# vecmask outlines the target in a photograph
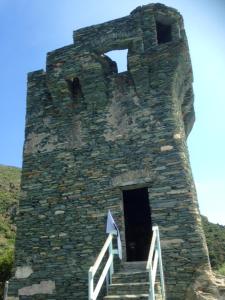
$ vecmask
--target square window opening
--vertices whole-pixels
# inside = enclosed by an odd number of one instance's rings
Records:
[[[157,37],[158,44],[161,44],[166,43],[172,41],[172,26],[167,24],[163,24],[163,23],[157,21],[156,23],[156,27]]]

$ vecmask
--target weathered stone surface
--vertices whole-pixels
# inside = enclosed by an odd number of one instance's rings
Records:
[[[161,152],[165,151],[169,151],[173,149],[173,146],[169,145],[164,145],[166,146],[161,146],[160,150],[161,148]]]
[[[29,266],[24,266],[20,267],[17,267],[15,274],[15,276],[17,279],[26,278],[30,276],[33,272],[32,268]]]
[[[219,276],[209,271],[201,272],[203,270],[198,270],[196,273],[199,275],[193,285],[189,287],[187,294],[185,299],[190,300],[194,299],[201,300],[224,300],[225,298],[225,277]]]
[[[50,300],[62,300],[87,299],[87,271],[94,261],[105,239],[105,227],[107,211],[111,210],[121,231],[123,251],[125,247],[124,218],[121,198],[123,189],[144,186],[148,188],[153,223],[158,225],[161,233],[164,268],[168,300],[178,300],[185,299],[190,287],[194,285],[200,276],[210,273],[210,268],[207,249],[199,215],[198,205],[188,155],[186,140],[194,121],[192,81],[192,71],[185,32],[181,15],[176,10],[160,4],[150,4],[136,9],[127,17],[78,30],[74,34],[74,44],[56,50],[48,53],[46,72],[39,70],[28,75],[27,109],[22,178],[22,189],[19,214],[17,218],[16,269],[31,265],[33,272],[28,276],[16,276],[10,281],[9,295],[18,299]],[[128,71],[118,74],[116,64],[105,55],[106,51],[128,48]],[[160,44],[156,22],[168,25],[171,31],[171,39]],[[192,290],[193,300],[197,297]]]
[[[54,292],[55,288],[55,282],[51,281],[41,281],[40,284],[34,284],[30,286],[24,287],[20,289],[19,288],[18,294],[21,296],[32,296],[38,294],[51,294]]]

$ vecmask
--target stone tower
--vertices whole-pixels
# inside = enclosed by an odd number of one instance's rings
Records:
[[[174,9],[158,4],[152,4],[136,8],[126,17],[75,31],[73,44],[48,53],[46,71],[41,70],[29,73],[28,81],[26,126],[23,158],[22,189],[17,228],[15,275],[10,282],[9,299],[87,300],[87,272],[100,250],[106,237],[105,230],[107,210],[111,210],[121,231],[123,251],[123,260],[118,264],[118,268],[124,268],[127,263],[146,260],[149,247],[152,225],[157,224],[160,228],[167,295],[169,300],[196,299],[188,294],[201,276],[210,270],[207,249],[202,229],[195,189],[190,166],[186,141],[194,121],[192,81],[192,71],[187,42],[181,15]],[[105,55],[109,50],[128,49],[127,71],[118,74],[116,63]]]

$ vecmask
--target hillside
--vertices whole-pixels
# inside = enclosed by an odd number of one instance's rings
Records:
[[[15,238],[15,232],[14,217],[16,212],[16,208],[18,204],[19,193],[20,187],[20,179],[21,171],[19,168],[4,166],[0,165],[0,300],[1,298],[1,282],[3,282],[9,278],[13,261],[13,253]],[[203,226],[205,231],[207,243],[208,245],[211,264],[214,270],[219,270],[221,274],[225,274],[225,226],[220,225],[209,222],[206,217],[202,216]]]
[[[218,270],[224,275],[225,275],[225,226],[217,224],[212,223],[208,221],[207,217],[203,216],[202,217],[202,222],[206,237],[207,244],[208,246],[209,254],[211,265],[213,269]]]
[[[18,202],[19,193],[20,187],[20,177],[21,171],[19,168],[4,166],[0,165],[0,257],[8,248],[12,249],[14,244],[15,232],[15,226],[13,223],[15,213]]]
[[[10,276],[13,260],[13,255],[16,229],[14,223],[14,217],[18,201],[20,186],[20,177],[21,171],[19,168],[4,166],[0,165],[0,300],[1,298],[1,291],[3,287],[1,283],[8,279]]]
[[[19,168],[0,165],[0,214],[2,214],[6,216],[10,215],[14,206],[18,203],[18,198],[20,186],[20,179],[21,171]]]

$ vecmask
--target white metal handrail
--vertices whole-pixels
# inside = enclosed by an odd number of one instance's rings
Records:
[[[159,268],[160,277],[161,289],[162,299],[164,300],[166,299],[164,278],[162,261],[161,250],[160,239],[158,226],[153,226],[153,232],[151,244],[147,263],[146,268],[149,272],[149,284],[150,282],[149,289],[149,300],[155,300],[155,284],[156,276],[158,268]]]
[[[109,281],[111,284],[112,275],[114,272],[113,262],[114,258],[114,254],[118,254],[118,250],[113,250],[112,240],[113,242],[113,235],[114,234],[110,233],[107,238],[103,247],[100,252],[100,253],[92,267],[90,267],[88,274],[88,282],[89,294],[88,299],[91,300],[96,300],[99,293],[103,284],[105,279],[106,279],[108,274],[109,274]],[[109,251],[109,256],[102,272],[98,281],[96,285],[96,287],[94,287],[94,277],[105,255],[107,250]]]

